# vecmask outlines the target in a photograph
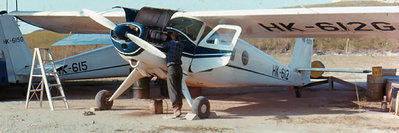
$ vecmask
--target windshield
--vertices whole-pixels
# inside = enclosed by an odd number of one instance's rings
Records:
[[[167,25],[168,27],[172,27],[179,30],[187,35],[190,39],[194,41],[196,40],[200,30],[203,24],[203,22],[194,19],[182,17],[178,17],[169,21]]]

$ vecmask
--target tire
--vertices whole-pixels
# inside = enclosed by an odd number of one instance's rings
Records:
[[[200,96],[196,98],[195,99],[193,102],[192,109],[192,113],[196,114],[199,118],[203,119],[204,118],[208,118],[210,115],[210,104],[207,98],[203,96]]]
[[[105,90],[102,90],[100,91],[96,94],[95,99],[97,107],[101,110],[110,110],[113,104],[113,101],[108,101],[108,100],[112,95],[109,91]]]

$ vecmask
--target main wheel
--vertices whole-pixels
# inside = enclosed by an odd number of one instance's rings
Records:
[[[101,110],[107,110],[111,109],[112,105],[113,105],[113,101],[108,101],[109,99],[112,95],[109,91],[105,90],[102,90],[100,91],[96,94],[95,99],[97,107]]]
[[[196,98],[195,99],[193,102],[192,108],[192,112],[198,116],[198,117],[202,119],[204,118],[208,118],[210,115],[210,106],[209,102],[207,98],[203,96],[200,96]]]

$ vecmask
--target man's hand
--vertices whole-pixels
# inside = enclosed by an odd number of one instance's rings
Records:
[[[155,43],[152,45],[158,48],[164,48],[164,47],[163,43]]]

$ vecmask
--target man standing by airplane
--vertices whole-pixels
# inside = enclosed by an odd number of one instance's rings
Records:
[[[182,103],[182,70],[181,63],[182,65],[181,57],[184,45],[181,42],[177,41],[177,34],[170,32],[168,32],[168,36],[170,40],[170,41],[163,43],[163,47],[167,50],[166,57],[166,65],[168,69],[167,74],[167,85],[170,99],[172,103],[175,118],[176,117],[180,117],[181,113]]]

